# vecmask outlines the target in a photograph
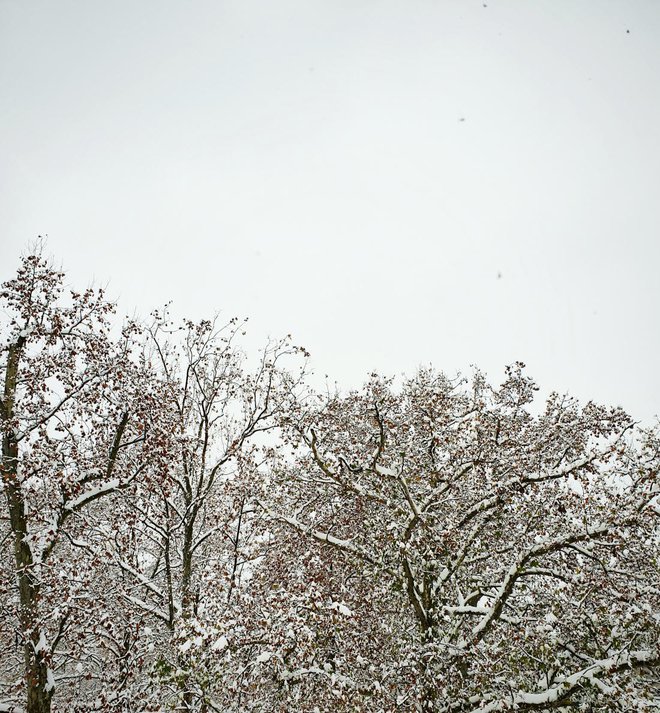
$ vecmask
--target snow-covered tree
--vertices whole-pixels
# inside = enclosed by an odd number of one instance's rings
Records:
[[[105,516],[101,505],[139,482],[158,478],[165,466],[166,432],[161,421],[162,388],[136,347],[138,328],[129,323],[114,337],[109,320],[115,309],[100,290],[71,291],[64,288],[64,276],[38,254],[24,258],[15,278],[4,283],[0,291],[3,319],[0,351],[3,387],[0,403],[0,426],[2,437],[1,485],[6,506],[3,519],[2,602],[2,695],[10,702],[24,696],[27,713],[47,713],[59,689],[71,689],[96,673],[90,652],[103,648],[98,627],[105,600],[93,587],[100,565],[94,540],[99,536]]]
[[[148,325],[118,324],[102,290],[65,290],[64,276],[39,255],[31,255],[1,290],[0,376],[1,488],[5,507],[0,518],[0,711],[99,713],[290,711],[315,713],[335,711],[469,713],[510,710],[652,711],[660,698],[658,639],[660,635],[659,431],[638,428],[624,412],[552,393],[543,406],[534,404],[536,387],[519,363],[508,368],[505,382],[495,389],[476,371],[471,380],[449,378],[428,368],[400,384],[373,374],[363,389],[345,394],[315,394],[305,383],[304,351],[284,339],[251,356],[240,349],[244,322],[172,322],[167,313],[155,313]]]
[[[251,525],[257,464],[273,441],[268,435],[282,420],[303,374],[293,377],[281,368],[282,362],[301,353],[287,338],[267,345],[252,365],[238,345],[246,324],[235,319],[223,325],[207,320],[175,326],[166,314],[156,314],[148,329],[151,358],[167,386],[167,402],[174,415],[172,438],[174,444],[166,478],[157,489],[130,495],[126,507],[140,513],[114,553],[114,562],[125,579],[125,597],[161,630],[154,670],[155,684],[161,686],[160,702],[169,702],[179,710],[196,711],[214,703],[214,690],[226,688],[218,668],[226,635],[220,632],[226,622],[240,617],[236,610],[242,574],[251,556],[247,554],[256,531]]]
[[[292,414],[287,434],[291,455],[280,452],[271,493],[260,505],[273,521],[303,539],[307,552],[312,542],[337,571],[314,576],[308,555],[280,573],[283,587],[299,598],[300,578],[307,579],[309,596],[320,604],[338,601],[354,614],[332,627],[334,654],[330,669],[319,646],[305,664],[295,663],[297,639],[273,656],[273,666],[286,681],[316,678],[315,688],[335,696],[335,709],[358,710],[409,710],[453,712],[509,710],[646,710],[658,697],[660,578],[657,493],[660,458],[657,432],[636,432],[624,412],[552,394],[540,414],[531,409],[536,386],[516,363],[500,388],[492,388],[478,372],[469,385],[426,369],[395,390],[392,382],[374,375],[363,390],[344,396],[321,397],[313,409],[308,403]]]

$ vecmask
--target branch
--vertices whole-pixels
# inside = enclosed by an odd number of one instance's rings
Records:
[[[508,570],[500,586],[493,605],[484,617],[472,631],[473,638],[471,643],[475,644],[482,639],[492,626],[501,616],[503,607],[510,596],[518,579],[522,574],[524,566],[533,558],[547,555],[556,552],[577,542],[589,541],[596,536],[605,535],[611,528],[603,526],[580,534],[575,534],[547,543],[534,546],[521,555]]]
[[[146,462],[138,468],[128,480],[122,481],[116,478],[104,483],[93,489],[64,504],[63,511],[67,513],[78,511],[84,506],[110,493],[119,491],[127,488],[146,467]]]
[[[92,381],[99,379],[110,371],[110,367],[103,372],[92,374],[82,381],[78,386],[69,393],[49,411],[45,415],[38,419],[29,427],[17,435],[16,440],[18,443],[30,433],[44,424],[57,414],[66,403],[79,393]]]
[[[121,440],[129,418],[129,412],[127,411],[122,414],[120,422],[117,427],[112,447],[110,453],[105,475],[106,479],[110,478],[114,470],[116,459],[121,446]]]
[[[141,572],[132,567],[128,562],[118,556],[115,561],[119,568],[136,579],[140,584],[157,596],[164,600],[166,599],[165,595],[159,587],[151,580]]]
[[[578,688],[586,682],[596,683],[595,678],[607,674],[615,673],[627,669],[647,667],[657,667],[660,663],[660,655],[657,651],[641,650],[633,652],[621,652],[615,656],[595,661],[590,665],[566,677],[562,678],[544,690],[532,693],[521,691],[512,695],[509,700],[504,699],[489,702],[486,706],[479,706],[472,709],[469,713],[489,713],[502,710],[504,705],[510,706],[516,710],[530,710],[540,708],[545,709],[567,698]],[[604,688],[602,683],[599,687],[602,692]],[[612,688],[608,693],[616,693]]]
[[[293,517],[285,516],[273,512],[265,505],[259,501],[256,503],[262,508],[269,518],[286,524],[299,532],[308,536],[320,542],[328,544],[337,549],[345,553],[356,557],[365,562],[379,568],[383,569],[398,579],[398,575],[392,570],[382,565],[375,557],[368,552],[356,546],[350,541],[337,538],[330,534],[317,530]]]
[[[145,611],[155,616],[163,621],[167,624],[169,624],[169,616],[157,607],[131,595],[123,594],[125,599],[138,606]]]
[[[414,575],[407,558],[403,556],[402,564],[406,580],[406,587],[409,600],[413,606],[417,619],[425,632],[428,627],[428,615],[424,607],[420,598],[420,593],[415,581]]]
[[[379,429],[379,438],[377,447],[372,460],[372,468],[375,468],[383,453],[386,441],[383,420],[378,407],[377,403],[374,403],[375,414]]]

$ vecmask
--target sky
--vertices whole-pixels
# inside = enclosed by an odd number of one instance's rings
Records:
[[[179,0],[0,0],[0,278],[10,278],[21,254],[38,235],[48,235],[48,248],[74,285],[105,284],[123,312],[145,314],[171,300],[176,314],[193,318],[249,316],[254,344],[289,333],[311,352],[313,370],[347,388],[359,386],[373,369],[392,376],[430,364],[452,375],[478,366],[499,384],[506,364],[520,359],[543,388],[621,406],[645,422],[660,412],[660,289],[657,276],[660,261],[660,4],[655,0]]]

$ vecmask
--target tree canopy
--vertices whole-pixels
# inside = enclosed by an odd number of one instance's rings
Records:
[[[0,290],[2,328],[0,345],[3,508],[0,527],[0,711],[209,712],[216,711],[419,711],[455,713],[514,710],[558,711],[652,711],[660,704],[659,428],[642,428],[624,411],[554,393],[538,405],[536,385],[520,362],[507,367],[503,384],[494,386],[477,370],[467,379],[424,368],[402,381],[372,373],[359,391],[318,392],[309,385],[307,353],[288,338],[268,342],[258,354],[244,353],[241,320],[175,321],[165,309],[142,321],[121,321],[102,290],[75,291],[41,254],[28,255]]]

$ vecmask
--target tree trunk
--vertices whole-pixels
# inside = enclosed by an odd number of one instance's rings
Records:
[[[187,514],[187,519],[184,530],[184,539],[182,549],[181,609],[182,619],[187,619],[196,614],[196,607],[194,598],[192,577],[193,573],[193,548],[194,526],[198,508],[188,503]],[[182,702],[181,711],[190,712],[194,710],[194,698],[189,675],[184,675],[179,682],[182,695]],[[184,660],[182,668],[188,665]]]
[[[50,713],[53,688],[49,686],[48,675],[48,664],[45,655],[46,652],[40,652],[35,655],[34,651],[29,651],[28,648],[32,649],[32,642],[26,646],[26,669],[28,680],[26,713]],[[31,661],[27,661],[29,655]]]
[[[2,464],[0,468],[7,501],[10,525],[13,538],[17,582],[19,591],[19,617],[23,643],[27,697],[26,713],[50,713],[53,685],[48,676],[50,653],[48,642],[41,634],[38,617],[40,586],[34,571],[35,561],[26,537],[28,532],[25,503],[18,474],[18,445],[13,423],[19,362],[25,338],[21,337],[8,350],[2,406]]]
[[[38,618],[38,608],[40,593],[39,583],[34,576],[34,559],[30,548],[26,540],[27,526],[24,502],[15,467],[17,448],[10,436],[5,436],[3,444],[3,476],[14,543],[14,552],[19,593],[19,614],[23,641],[27,695],[26,713],[49,713],[52,695],[52,685],[49,686],[48,675],[49,650],[46,638],[42,638]]]

